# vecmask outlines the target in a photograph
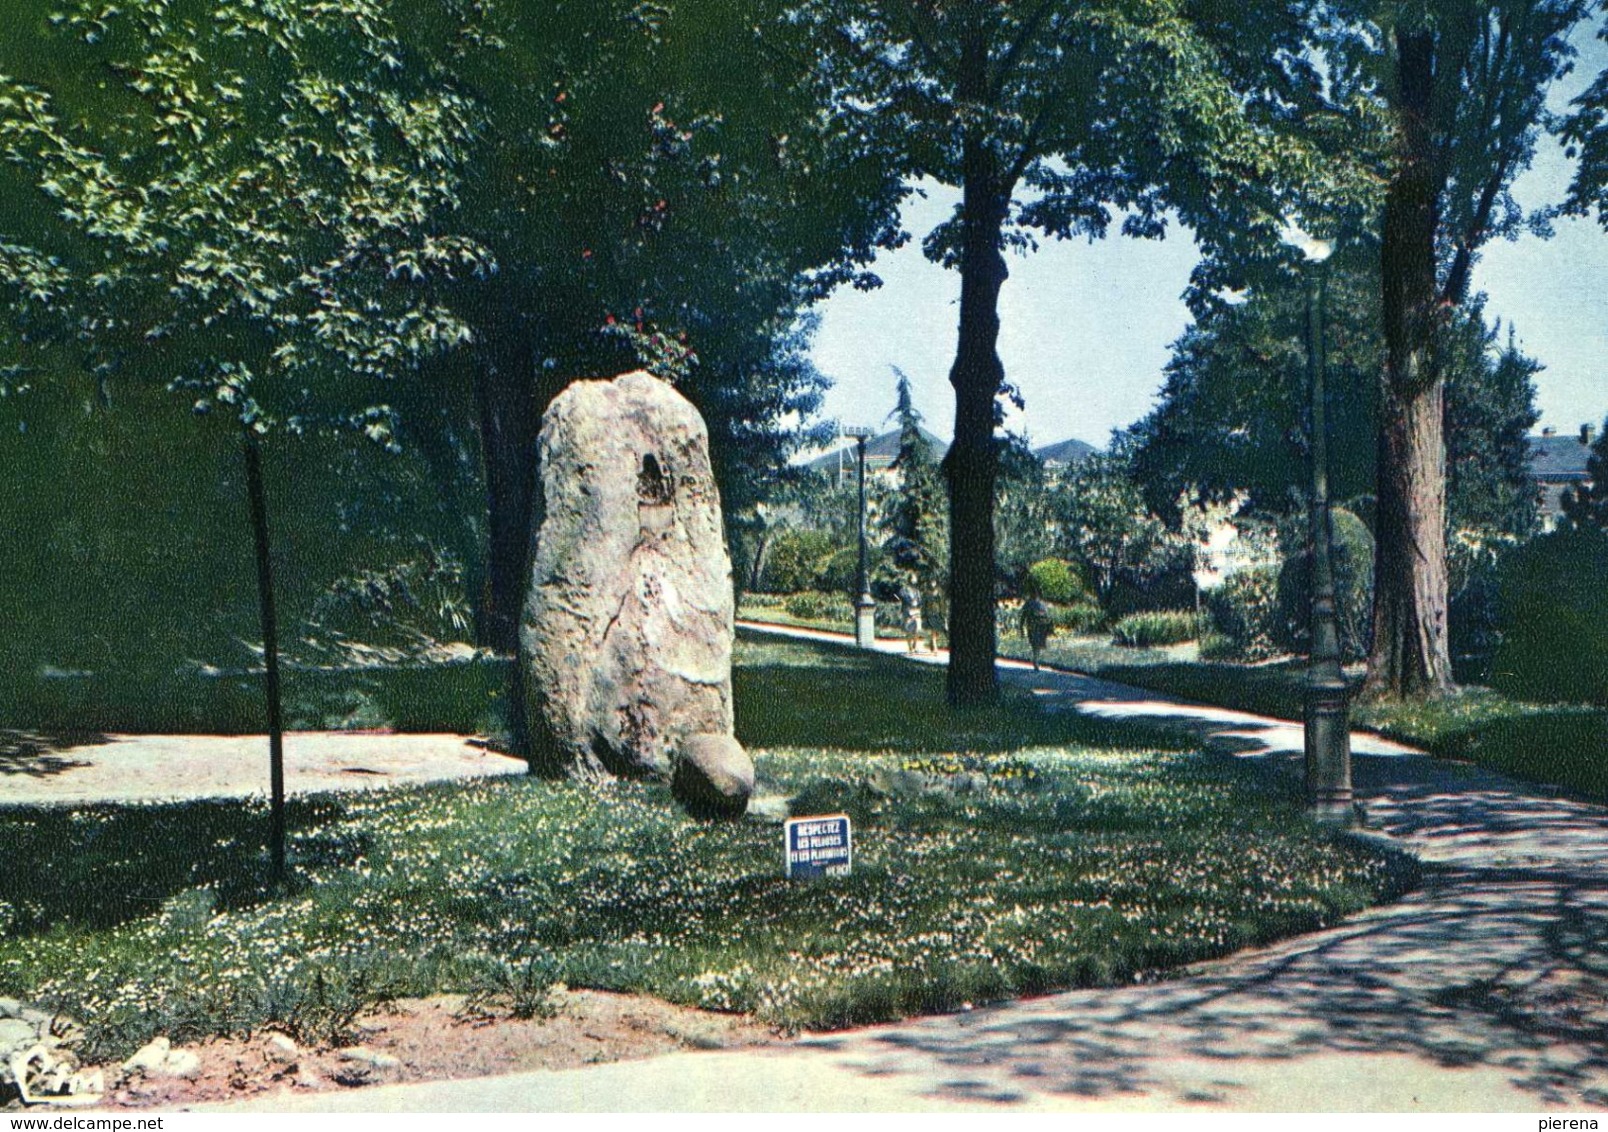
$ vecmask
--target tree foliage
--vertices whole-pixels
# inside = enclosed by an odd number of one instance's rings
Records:
[[[1594,211],[1602,224],[1608,228],[1608,68],[1605,68],[1575,101],[1563,129],[1567,156],[1580,160],[1566,204],[1572,211],[1584,215]],[[1608,42],[1608,17],[1597,31],[1598,39]]]
[[[1103,607],[1129,613],[1130,593],[1151,588],[1167,574],[1181,574],[1193,560],[1189,546],[1149,509],[1123,455],[1091,455],[1067,471],[1055,488],[1052,503],[1059,554],[1086,570]]]
[[[1126,431],[1135,475],[1150,506],[1171,521],[1179,498],[1199,494],[1221,501],[1245,492],[1250,510],[1274,517],[1306,508],[1310,452],[1303,296],[1299,288],[1268,288],[1250,293],[1242,303],[1211,307],[1175,342],[1157,408]],[[1511,333],[1499,347],[1500,326],[1486,326],[1479,304],[1457,313],[1444,338],[1449,530],[1478,528],[1523,535],[1534,525],[1534,501],[1526,435],[1537,419],[1533,378],[1540,365],[1522,353]],[[1384,363],[1378,299],[1369,266],[1354,259],[1331,266],[1325,311],[1331,485],[1333,493],[1371,515],[1376,480],[1380,404],[1378,375]]]
[[[1608,529],[1608,421],[1604,421],[1604,431],[1595,438],[1587,460],[1587,483],[1565,492],[1562,498],[1564,516],[1570,525],[1580,528]]]
[[[53,67],[72,66],[84,79],[48,87],[20,76],[0,80],[0,151],[15,170],[0,215],[10,253],[0,260],[0,273],[29,300],[19,310],[25,335],[41,325],[37,308],[48,304],[63,316],[52,329],[76,338],[99,373],[161,374],[202,413],[222,406],[259,433],[279,424],[293,430],[333,423],[357,426],[379,442],[393,443],[393,415],[374,379],[388,379],[468,337],[468,329],[441,298],[442,283],[491,269],[483,248],[448,227],[476,118],[469,102],[443,82],[429,61],[406,53],[382,3],[357,0],[315,6],[224,2],[118,6],[88,2],[68,10],[52,42]]]
[[[882,506],[882,524],[886,534],[883,544],[884,560],[903,573],[913,575],[918,589],[925,594],[936,595],[944,593],[948,553],[948,517],[937,465],[921,428],[922,416],[914,407],[909,378],[896,368],[896,405],[890,416],[899,423],[899,449],[890,469],[897,479]]]
[[[898,243],[899,181],[863,139],[865,112],[833,105],[805,28],[776,0],[738,5],[712,0],[673,4],[562,0],[536,5],[485,5],[453,71],[487,116],[486,145],[466,191],[464,215],[470,231],[494,251],[501,270],[478,285],[467,308],[478,341],[473,354],[478,422],[486,469],[489,557],[483,640],[510,650],[523,597],[535,482],[534,437],[546,403],[573,379],[610,376],[642,365],[673,381],[704,413],[728,518],[745,539],[762,543],[753,509],[795,448],[813,438],[792,425],[816,410],[824,383],[804,354],[811,324],[799,315],[839,283],[873,284],[865,266],[876,247]],[[405,0],[428,38],[435,0]]]

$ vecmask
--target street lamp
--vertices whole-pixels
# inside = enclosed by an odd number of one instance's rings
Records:
[[[870,428],[861,426],[840,427],[841,434],[855,440],[857,448],[858,482],[858,538],[859,550],[855,605],[855,639],[858,647],[872,650],[875,646],[875,602],[869,591],[866,476],[866,445],[873,432]]]
[[[1323,264],[1335,250],[1331,242],[1315,239],[1292,223],[1285,226],[1284,241],[1299,251],[1307,262],[1307,314],[1310,415],[1311,490],[1309,508],[1311,552],[1311,597],[1309,659],[1305,691],[1304,730],[1306,794],[1309,814],[1326,823],[1349,825],[1355,820],[1350,757],[1348,691],[1342,668],[1335,602],[1332,517],[1329,499],[1325,383],[1324,303],[1326,282]]]

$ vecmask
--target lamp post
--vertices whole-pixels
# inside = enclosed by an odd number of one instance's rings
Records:
[[[841,434],[855,439],[857,450],[858,492],[858,565],[856,581],[855,616],[855,638],[858,648],[873,649],[875,645],[875,602],[869,591],[868,562],[866,463],[866,444],[872,433],[872,429],[862,426],[841,427]]]
[[[1308,263],[1306,299],[1310,409],[1311,487],[1309,509],[1311,552],[1311,595],[1309,661],[1305,689],[1304,731],[1306,792],[1309,813],[1320,821],[1349,825],[1355,820],[1350,757],[1348,691],[1342,668],[1335,600],[1332,515],[1329,498],[1325,388],[1325,351],[1323,309],[1326,284],[1323,264],[1334,251],[1331,243],[1314,239],[1293,225],[1286,228],[1286,240],[1300,251]]]

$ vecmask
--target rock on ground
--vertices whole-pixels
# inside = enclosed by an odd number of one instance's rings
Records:
[[[701,734],[688,737],[679,744],[677,763],[672,784],[679,799],[695,814],[713,817],[736,817],[742,815],[754,790],[755,774],[752,760],[733,736],[720,734]]]
[[[522,666],[532,727],[533,760],[539,769],[581,777],[635,776],[672,777],[675,746],[684,735],[732,733],[731,663],[733,592],[717,488],[711,470],[706,428],[696,409],[670,385],[640,370],[608,381],[577,381],[558,397],[545,413],[540,438],[541,474],[538,529],[532,583],[521,629]]]

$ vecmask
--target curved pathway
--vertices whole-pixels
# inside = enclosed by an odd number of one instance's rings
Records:
[[[1516,1111],[1597,1109],[1608,1101],[1608,811],[1482,771],[1430,758],[1407,747],[1362,734],[1354,736],[1354,776],[1371,831],[1419,855],[1427,863],[1424,886],[1396,904],[1371,910],[1335,928],[1200,966],[1168,983],[1065,993],[886,1026],[814,1036],[767,1049],[686,1054],[575,1070],[263,1099],[229,1108],[443,1111],[546,1110],[840,1110],[989,1109]],[[1289,769],[1302,750],[1299,725],[1188,703],[1084,677],[1001,662],[1002,675],[1062,709],[1169,719],[1236,753]],[[843,635],[748,625],[794,637],[844,642]]]

